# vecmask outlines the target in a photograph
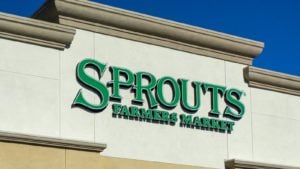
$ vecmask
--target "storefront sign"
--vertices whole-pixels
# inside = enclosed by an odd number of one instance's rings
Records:
[[[152,74],[148,72],[140,72],[132,73],[129,69],[112,66],[109,67],[107,65],[92,59],[84,59],[77,65],[76,76],[80,84],[87,89],[92,91],[97,94],[100,100],[100,104],[94,104],[87,101],[83,95],[80,88],[74,100],[73,105],[82,107],[90,110],[94,112],[101,112],[107,107],[109,102],[119,102],[123,99],[119,90],[127,90],[134,95],[132,101],[135,106],[122,105],[118,103],[112,104],[112,113],[114,117],[121,117],[129,119],[134,119],[143,121],[160,123],[174,125],[180,120],[180,126],[185,127],[197,128],[213,130],[223,132],[231,132],[235,123],[233,122],[242,118],[245,112],[245,106],[240,100],[244,93],[240,90],[223,86],[195,81],[191,81],[191,86],[186,79],[175,79],[169,76],[165,76],[158,79]],[[208,113],[212,118],[192,116],[201,109],[201,104],[211,104],[211,109]],[[93,68],[99,76],[99,79],[89,76],[84,70],[89,67]],[[166,99],[164,88],[167,84],[172,90],[172,99]],[[201,103],[201,94],[206,95],[209,93],[211,98],[211,103]],[[111,81],[107,82],[100,81],[104,73],[111,73]],[[225,110],[220,110],[219,105],[219,96],[224,98],[226,105]],[[167,111],[173,109],[180,104],[184,113],[179,113]],[[195,91],[193,96],[189,96],[187,91],[190,86]],[[137,106],[145,104],[145,98],[146,98],[149,109],[140,108]],[[194,103],[188,103],[190,97],[194,98]],[[157,110],[158,105],[165,110]],[[226,117],[224,120],[219,119],[221,116]],[[111,95],[108,88],[111,88]],[[108,68],[112,71],[107,71]]]

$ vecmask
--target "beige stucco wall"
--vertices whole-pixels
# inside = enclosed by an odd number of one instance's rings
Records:
[[[0,142],[0,168],[11,169],[74,169],[141,169],[139,168],[148,169],[155,169],[159,168],[170,169],[206,169],[201,167],[196,167],[184,165],[177,165],[171,164],[146,161],[133,160],[101,156],[99,153],[93,152],[74,150],[58,148],[45,147],[22,144],[10,143],[4,142]]]
[[[63,51],[2,39],[0,39],[1,48],[0,55],[0,75],[1,79],[0,88],[0,130],[14,132],[103,143],[107,143],[107,148],[102,154],[101,165],[115,165],[115,159],[136,159],[140,162],[128,164],[133,166],[137,165],[142,161],[149,161],[216,168],[224,168],[224,159],[236,158],[289,165],[300,166],[299,158],[300,136],[297,131],[300,127],[299,105],[300,97],[260,89],[250,88],[244,80],[243,71],[246,65],[221,60],[142,43],[81,30],[77,30],[70,48]],[[247,110],[244,117],[235,124],[234,131],[230,134],[184,128],[121,119],[111,117],[111,110],[110,105],[102,113],[91,113],[79,108],[70,108],[78,90],[82,88],[76,80],[75,73],[76,64],[85,58],[92,58],[112,66],[118,66],[127,68],[134,72],[145,71],[152,73],[158,78],[168,75],[176,78],[184,78],[194,81],[201,81],[236,88],[244,91],[247,95],[242,98]],[[58,149],[49,150],[49,154],[59,158],[61,153],[66,154],[66,166],[77,166],[78,159],[88,159],[97,162],[98,156],[71,150],[66,151]],[[201,98],[203,103],[200,111],[195,114],[202,117],[206,116],[210,109],[210,98],[208,94]],[[133,94],[126,90],[122,90],[121,93],[123,97],[122,104],[130,105]],[[83,88],[84,96],[91,102],[97,102],[97,96]],[[16,151],[6,149],[5,152],[13,152],[24,149],[14,145],[10,147]],[[110,75],[107,71],[100,81],[106,81],[110,80]],[[43,153],[41,147],[28,150]],[[220,111],[226,107],[225,103],[220,100]],[[181,113],[182,109],[178,106],[173,110]],[[48,161],[40,155],[31,159],[39,158]],[[92,76],[96,77],[94,71],[89,71]],[[90,161],[81,165],[91,165]],[[37,164],[31,167],[42,168]],[[57,162],[60,167],[60,158]],[[21,158],[16,155],[11,157]]]
[[[299,116],[300,110],[299,106],[300,104],[300,97],[276,92],[257,89],[251,89],[252,102],[251,106],[253,117],[252,121],[253,139],[253,154],[254,160],[265,161],[263,162],[273,163],[286,164],[294,166],[300,166],[300,141],[299,143],[300,135],[300,120]]]
[[[0,142],[0,168],[11,169],[39,169],[43,168],[48,169],[65,169],[65,149],[53,148],[37,146],[33,146],[29,145],[12,143]]]

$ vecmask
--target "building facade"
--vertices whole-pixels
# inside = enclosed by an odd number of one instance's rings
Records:
[[[120,169],[160,168],[173,169],[217,169],[254,168],[271,169],[296,168],[300,166],[300,77],[252,67],[252,60],[262,52],[264,44],[259,42],[201,28],[191,26],[82,0],[48,0],[30,19],[8,14],[0,14],[0,75],[1,79],[0,86],[1,99],[0,114],[0,168],[13,169],[27,168],[62,169],[109,169],[113,168]]]

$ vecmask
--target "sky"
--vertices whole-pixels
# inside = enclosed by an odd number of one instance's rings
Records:
[[[274,1],[268,0],[216,0],[165,0],[161,1],[151,0],[91,0],[96,2],[129,10],[162,18],[221,32],[230,34],[263,42],[265,43],[265,47],[261,55],[255,58],[253,65],[257,67],[290,74],[300,76],[300,0],[278,0]],[[0,0],[0,12],[10,13],[22,16],[28,17],[43,4],[46,0]]]

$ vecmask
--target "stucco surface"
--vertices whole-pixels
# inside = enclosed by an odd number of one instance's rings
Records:
[[[224,168],[224,160],[233,158],[300,166],[299,157],[300,137],[298,130],[300,126],[299,106],[300,97],[260,89],[250,88],[244,80],[243,73],[244,65],[156,46],[81,30],[77,30],[73,42],[69,49],[62,51],[4,40],[0,39],[1,48],[6,49],[0,52],[0,75],[1,79],[0,88],[1,98],[0,115],[0,130],[55,137],[103,143],[107,144],[107,149],[101,154],[106,157],[131,159],[216,168]],[[81,86],[76,79],[76,65],[85,58],[95,59],[110,66],[116,66],[129,69],[133,72],[144,71],[152,73],[157,79],[167,75],[176,79],[181,78],[236,88],[245,92],[242,100],[246,108],[246,112],[243,118],[235,122],[234,130],[230,134],[211,131],[179,127],[179,122],[174,126],[117,118],[112,117],[111,103],[101,112],[95,113],[76,107],[72,107],[72,103],[79,89],[83,88],[84,97],[91,102],[95,103],[99,102],[98,97],[92,92]],[[211,107],[210,93],[201,96],[201,109],[195,115],[206,118]],[[129,91],[121,89],[121,94],[123,98],[121,104],[132,105],[131,101],[135,95]],[[107,69],[100,81],[105,83],[111,79],[111,73]],[[224,99],[219,96],[219,108],[222,113],[226,106]],[[184,113],[179,105],[169,112]],[[172,94],[170,89],[165,87],[166,98],[171,98]],[[87,73],[96,78],[99,78],[93,69],[89,69]],[[80,158],[75,156],[76,152],[68,151],[69,158]],[[147,102],[141,107],[148,108]],[[75,165],[75,161],[66,165]],[[194,94],[189,89],[188,94]],[[194,100],[190,97],[189,102]],[[14,51],[14,47],[19,51]]]

